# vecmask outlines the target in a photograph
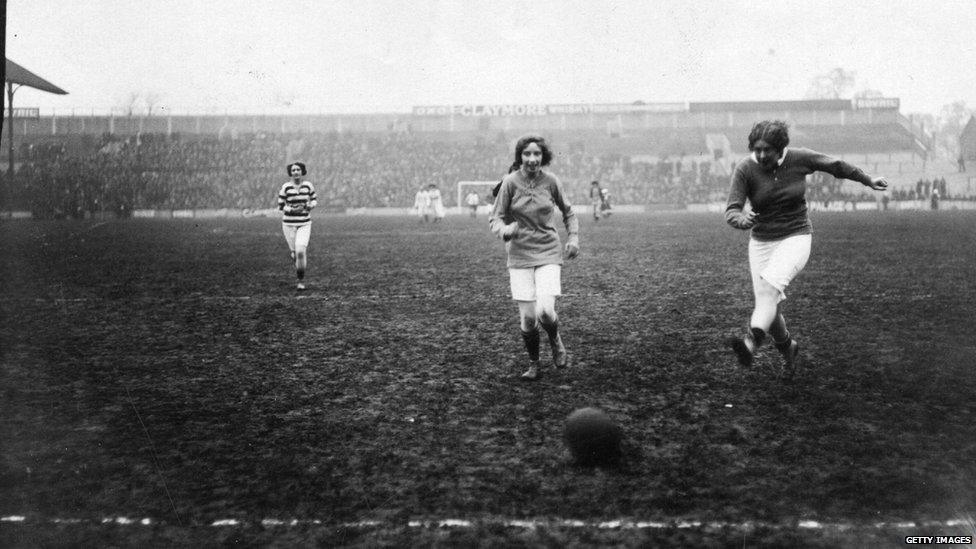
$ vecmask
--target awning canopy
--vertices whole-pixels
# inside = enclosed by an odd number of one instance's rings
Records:
[[[61,95],[69,94],[66,91],[10,60],[6,58],[5,72],[6,70],[5,78],[6,82],[23,85],[51,93]]]

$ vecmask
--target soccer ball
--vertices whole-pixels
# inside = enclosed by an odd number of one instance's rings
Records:
[[[576,409],[567,417],[563,432],[563,438],[573,457],[577,463],[588,466],[612,464],[619,459],[621,452],[621,444],[622,434],[621,430],[606,413],[599,409],[590,407]]]

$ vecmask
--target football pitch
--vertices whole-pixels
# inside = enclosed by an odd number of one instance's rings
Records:
[[[597,224],[581,213],[581,256],[565,264],[559,314],[571,367],[554,371],[543,334],[543,379],[529,384],[518,379],[525,366],[515,304],[510,300],[503,244],[489,234],[485,217],[456,216],[431,225],[405,217],[324,216],[313,221],[306,292],[298,292],[279,221],[273,218],[92,221],[0,220],[0,546],[593,546],[901,546],[907,536],[975,535],[976,495],[976,212],[815,212],[812,258],[789,290],[784,314],[801,347],[801,366],[791,380],[776,375],[777,352],[766,346],[750,369],[739,366],[722,340],[745,330],[752,304],[746,249],[747,233],[727,228],[721,214],[669,213],[617,215]],[[589,468],[574,464],[560,436],[566,415],[584,405],[604,409],[624,431],[624,457],[617,466]]]

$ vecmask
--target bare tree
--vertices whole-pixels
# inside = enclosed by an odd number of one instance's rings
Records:
[[[930,135],[936,156],[952,159],[957,158],[959,153],[959,137],[970,116],[976,115],[976,109],[969,108],[964,101],[957,101],[943,106],[938,114],[926,113],[911,113],[906,116],[915,124],[922,127],[926,133]]]
[[[975,111],[968,107],[964,101],[957,101],[943,106],[939,116],[940,124],[942,128],[961,131],[964,126]]]
[[[812,99],[839,99],[844,97],[849,91],[853,89],[856,81],[856,73],[837,67],[824,74],[817,75],[811,81],[806,97]]]
[[[963,129],[971,116],[976,113],[972,108],[967,107],[965,101],[957,101],[943,106],[936,120],[936,127],[934,132],[937,143],[948,158],[956,158],[959,154],[959,138]]]
[[[156,106],[160,104],[162,97],[159,93],[155,92],[148,91],[144,93],[144,98],[143,100],[146,108],[146,112],[147,116],[152,116],[154,110]]]
[[[873,89],[862,89],[854,94],[853,98],[858,99],[881,98],[885,96],[881,91]]]
[[[132,91],[127,94],[117,104],[116,109],[129,117],[144,113],[149,116],[153,115],[153,112],[162,101],[162,95],[156,92],[148,91]]]
[[[130,117],[134,115],[141,96],[140,92],[132,91],[127,94],[119,103],[119,108],[124,115]]]

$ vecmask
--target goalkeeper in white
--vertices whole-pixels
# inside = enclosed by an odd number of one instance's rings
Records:
[[[283,212],[282,223],[282,229],[289,247],[296,271],[297,281],[296,290],[305,290],[304,280],[307,263],[307,248],[310,240],[311,220],[310,212],[317,204],[316,195],[313,185],[303,177],[308,174],[305,164],[300,162],[295,162],[288,165],[286,169],[291,179],[282,185],[278,193],[277,200],[278,209]]]

